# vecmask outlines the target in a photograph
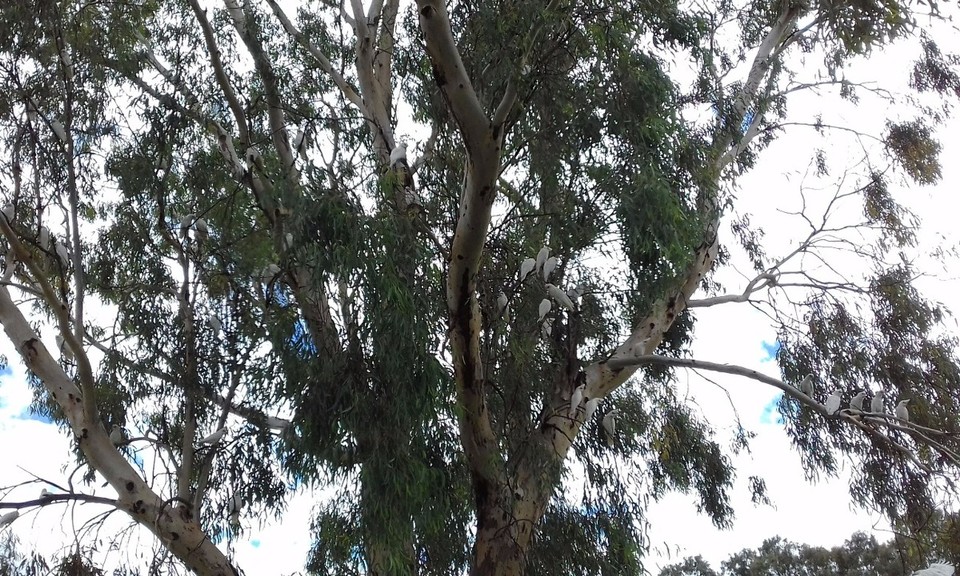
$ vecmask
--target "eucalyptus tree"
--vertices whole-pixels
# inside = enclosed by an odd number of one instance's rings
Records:
[[[851,490],[856,502],[908,521],[936,503],[941,475],[956,470],[957,365],[951,338],[940,336],[941,310],[917,294],[910,265],[885,258],[890,248],[908,251],[915,245],[911,216],[889,189],[900,177],[930,184],[939,178],[933,107],[917,120],[878,119],[863,181],[844,180],[828,201],[858,201],[864,218],[853,225],[803,213],[812,231],[788,254],[768,254],[735,193],[735,179],[759,162],[764,145],[792,135],[785,119],[793,96],[834,86],[845,97],[897,98],[844,78],[847,64],[896,40],[920,41],[924,55],[913,71],[913,89],[950,97],[960,87],[953,60],[920,30],[919,19],[941,20],[938,3],[781,1],[768,3],[550,2],[316,2],[292,11],[278,0],[228,0],[89,4],[50,0],[0,9],[2,103],[5,266],[0,298],[0,322],[31,374],[38,410],[51,415],[75,440],[78,469],[89,484],[98,473],[116,490],[116,498],[99,497],[72,480],[53,498],[0,504],[25,510],[85,500],[125,512],[175,558],[197,574],[234,574],[240,570],[216,544],[253,518],[282,513],[289,484],[339,488],[318,505],[308,570],[319,573],[414,574],[633,573],[642,569],[647,502],[674,488],[698,494],[701,509],[719,526],[729,525],[733,463],[708,422],[672,385],[674,370],[694,368],[737,374],[780,389],[788,430],[810,474],[835,473],[839,452],[861,459]],[[780,330],[782,379],[689,356],[698,308],[737,303],[765,309]],[[826,384],[846,398],[866,388],[883,395],[886,408],[909,396],[910,419],[822,406]],[[756,270],[741,292],[726,295],[711,274],[734,254],[746,255]],[[825,273],[837,248],[847,248],[876,273],[870,278]],[[811,396],[797,388],[811,374]],[[810,269],[811,253],[827,266]]]

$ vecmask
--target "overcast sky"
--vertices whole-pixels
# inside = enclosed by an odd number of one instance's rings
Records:
[[[738,484],[733,503],[737,516],[733,530],[717,531],[705,517],[697,514],[693,498],[672,494],[650,508],[651,542],[655,549],[650,570],[688,555],[701,554],[715,565],[743,547],[754,547],[775,534],[803,543],[827,546],[838,545],[855,531],[886,528],[880,516],[850,508],[844,479],[808,484],[773,410],[779,391],[754,381],[725,375],[711,375],[726,391],[690,373],[679,371],[677,383],[726,436],[732,416],[731,400],[745,426],[758,434],[750,454],[736,457]],[[71,440],[53,425],[32,418],[26,409],[31,399],[18,356],[6,339],[1,339],[0,352],[13,362],[0,376],[0,485],[7,486],[39,476],[64,482]],[[776,210],[797,208],[802,177],[808,170],[814,147],[823,143],[813,132],[801,130],[789,132],[762,155],[758,168],[740,181],[738,206],[747,206],[767,230],[770,254],[789,247],[803,232],[795,217],[785,217]],[[743,305],[732,304],[699,311],[693,357],[742,365],[779,378],[779,369],[770,356],[775,349],[775,333],[764,316]],[[309,541],[312,494],[296,495],[280,523],[260,527],[244,519],[246,535],[232,546],[239,564],[250,574],[291,573],[302,568]],[[953,210],[943,210],[944,203],[952,206],[960,178],[954,158],[960,157],[960,146],[949,135],[960,134],[960,122],[941,125],[939,135],[944,145],[944,181],[937,187],[905,189],[899,196],[924,219],[922,239],[929,247],[934,243],[957,244]],[[28,511],[12,526],[15,533],[47,554],[73,540],[70,526],[105,510],[90,505],[77,507],[53,506]],[[798,119],[808,120],[816,113],[838,114],[845,124],[868,127],[877,134],[876,119],[891,113],[868,99],[854,107],[823,95],[798,98],[794,105]],[[901,51],[856,69],[861,78],[879,79],[903,90],[912,52]],[[920,281],[925,295],[960,311],[960,284],[946,271],[929,269],[936,277]],[[744,482],[751,474],[765,478],[774,507],[753,506]],[[827,151],[833,169],[843,169],[845,159],[856,154],[858,143],[838,136]],[[33,484],[4,495],[3,499],[22,500],[36,497],[41,487]],[[731,268],[721,272],[718,279],[733,292],[744,283]],[[116,513],[110,524],[126,525],[127,519]],[[112,490],[97,485],[98,494],[112,496]],[[847,460],[844,465],[844,475],[858,463]],[[890,537],[883,531],[875,533],[880,541]],[[807,178],[806,185],[817,185]]]

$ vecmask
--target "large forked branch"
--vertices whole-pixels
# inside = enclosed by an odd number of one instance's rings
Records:
[[[481,326],[480,308],[476,296],[477,273],[485,237],[489,226],[499,170],[499,145],[503,134],[494,134],[463,64],[452,34],[444,2],[437,0],[418,0],[420,22],[437,85],[441,90],[458,125],[468,154],[467,173],[455,235],[452,243],[447,281],[447,304],[449,313],[450,335],[459,401],[464,412],[460,418],[461,441],[472,472],[475,496],[480,504],[495,502],[502,473],[497,441],[491,425],[484,395],[484,379],[479,341]],[[481,516],[480,522],[482,531],[486,522]]]
[[[629,362],[651,352],[682,311],[713,266],[719,250],[718,232],[720,217],[720,208],[715,190],[707,189],[701,192],[697,207],[704,222],[700,243],[692,255],[691,262],[675,288],[653,304],[650,311],[637,325],[629,337],[607,358],[588,365],[581,376],[584,380],[586,396],[592,398],[604,397],[629,379],[637,370],[636,364]],[[552,484],[543,471],[544,462],[558,462],[564,459],[580,429],[580,421],[565,417],[564,410],[554,409],[539,428],[538,450],[531,451],[518,468],[516,483],[529,496],[515,508],[514,515],[518,521],[536,523],[546,509]],[[747,78],[734,103],[736,117],[743,117],[759,93],[772,61],[782,50],[801,12],[798,8],[789,8],[781,14],[759,46]],[[750,130],[736,143],[730,137],[714,144],[715,160],[709,169],[717,176],[735,159],[745,140],[751,137]],[[528,531],[517,536],[517,542],[522,548],[528,545],[532,534]]]

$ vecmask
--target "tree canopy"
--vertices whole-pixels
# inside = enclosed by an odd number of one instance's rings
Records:
[[[294,10],[279,0],[84,3],[44,0],[0,7],[0,113],[3,264],[0,322],[31,376],[37,412],[54,419],[74,440],[78,481],[46,479],[52,493],[27,501],[3,498],[0,513],[88,502],[121,512],[156,537],[156,546],[197,575],[227,575],[242,571],[218,543],[242,531],[247,519],[282,515],[290,490],[307,485],[333,495],[318,501],[306,571],[321,574],[634,574],[644,569],[648,503],[674,489],[697,495],[699,509],[721,528],[732,522],[733,452],[750,448],[750,428],[737,424],[733,448],[718,439],[719,426],[676,391],[677,373],[692,369],[735,374],[758,388],[779,388],[784,425],[811,478],[836,474],[841,457],[859,461],[850,489],[854,503],[918,531],[954,489],[959,463],[960,366],[942,306],[924,298],[915,285],[919,222],[896,193],[904,185],[934,184],[942,177],[936,128],[960,93],[957,57],[940,49],[931,23],[945,23],[956,9],[939,3],[886,0],[681,3],[637,0],[462,2],[380,0],[306,3]],[[785,253],[767,251],[763,224],[738,197],[737,179],[763,162],[765,147],[800,130],[822,134],[824,148],[812,161],[837,187],[771,191],[771,203],[789,199],[809,231]],[[700,309],[721,305],[758,307],[778,331],[779,378],[690,355]],[[844,126],[824,110],[804,126],[789,115],[796,99],[819,91],[890,110],[865,131]],[[897,42],[918,46],[908,94],[893,93],[846,71]],[[857,166],[836,165],[831,138],[853,130],[864,147]],[[727,288],[715,273],[748,262],[745,285]],[[108,499],[87,489],[104,479],[117,493]],[[764,481],[754,478],[755,496],[764,498]]]

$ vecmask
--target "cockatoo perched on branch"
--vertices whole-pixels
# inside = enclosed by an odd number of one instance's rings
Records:
[[[899,419],[905,421],[909,421],[909,414],[907,406],[908,401],[910,400],[906,399],[899,402],[895,409],[895,416]]]
[[[586,402],[585,407],[584,422],[588,422],[593,416],[597,408],[601,398],[591,398]]]
[[[866,394],[862,391],[856,394],[853,398],[850,403],[850,408],[855,411],[862,412],[863,410],[863,402]]]
[[[604,417],[602,421],[602,426],[605,433],[607,443],[609,446],[613,446],[616,430],[616,417],[618,414],[618,409],[611,409]]]
[[[841,403],[841,397],[839,391],[833,391],[828,397],[825,404],[825,408],[828,414],[832,415],[836,414],[839,410]]]
[[[584,383],[578,386],[577,386],[572,394],[570,403],[569,416],[570,419],[575,419],[580,405],[582,403],[585,387]]]
[[[535,259],[531,258],[527,258],[521,263],[520,272],[520,281],[522,282],[536,267],[536,263]],[[11,208],[11,214],[12,212],[12,206]]]
[[[882,394],[878,393],[872,398],[870,407],[872,413],[882,413],[884,408]]]
[[[540,250],[537,255],[536,261],[536,265],[537,269],[542,269],[544,265],[548,258],[550,250],[548,246],[543,246]]]
[[[550,311],[552,307],[551,300],[544,298],[539,305],[538,311],[539,315],[538,322],[542,322],[546,316]]]
[[[573,302],[565,292],[553,284],[547,283],[545,286],[550,297],[567,310],[573,310],[574,308]]]
[[[809,397],[812,397],[814,389],[812,378],[812,376],[808,374],[800,381],[799,388],[801,392]]]
[[[403,188],[404,194],[405,208],[419,208],[421,205],[419,196],[415,189],[411,170],[407,160],[407,143],[401,142],[391,151],[390,158],[390,170],[396,175],[397,181]]]
[[[558,264],[558,261],[556,257],[550,257],[545,260],[543,266],[543,277],[545,282],[549,281],[549,277],[556,268]]]
[[[201,439],[201,444],[206,445],[214,445],[218,443],[225,435],[227,431],[226,427],[221,428],[207,436]]]

